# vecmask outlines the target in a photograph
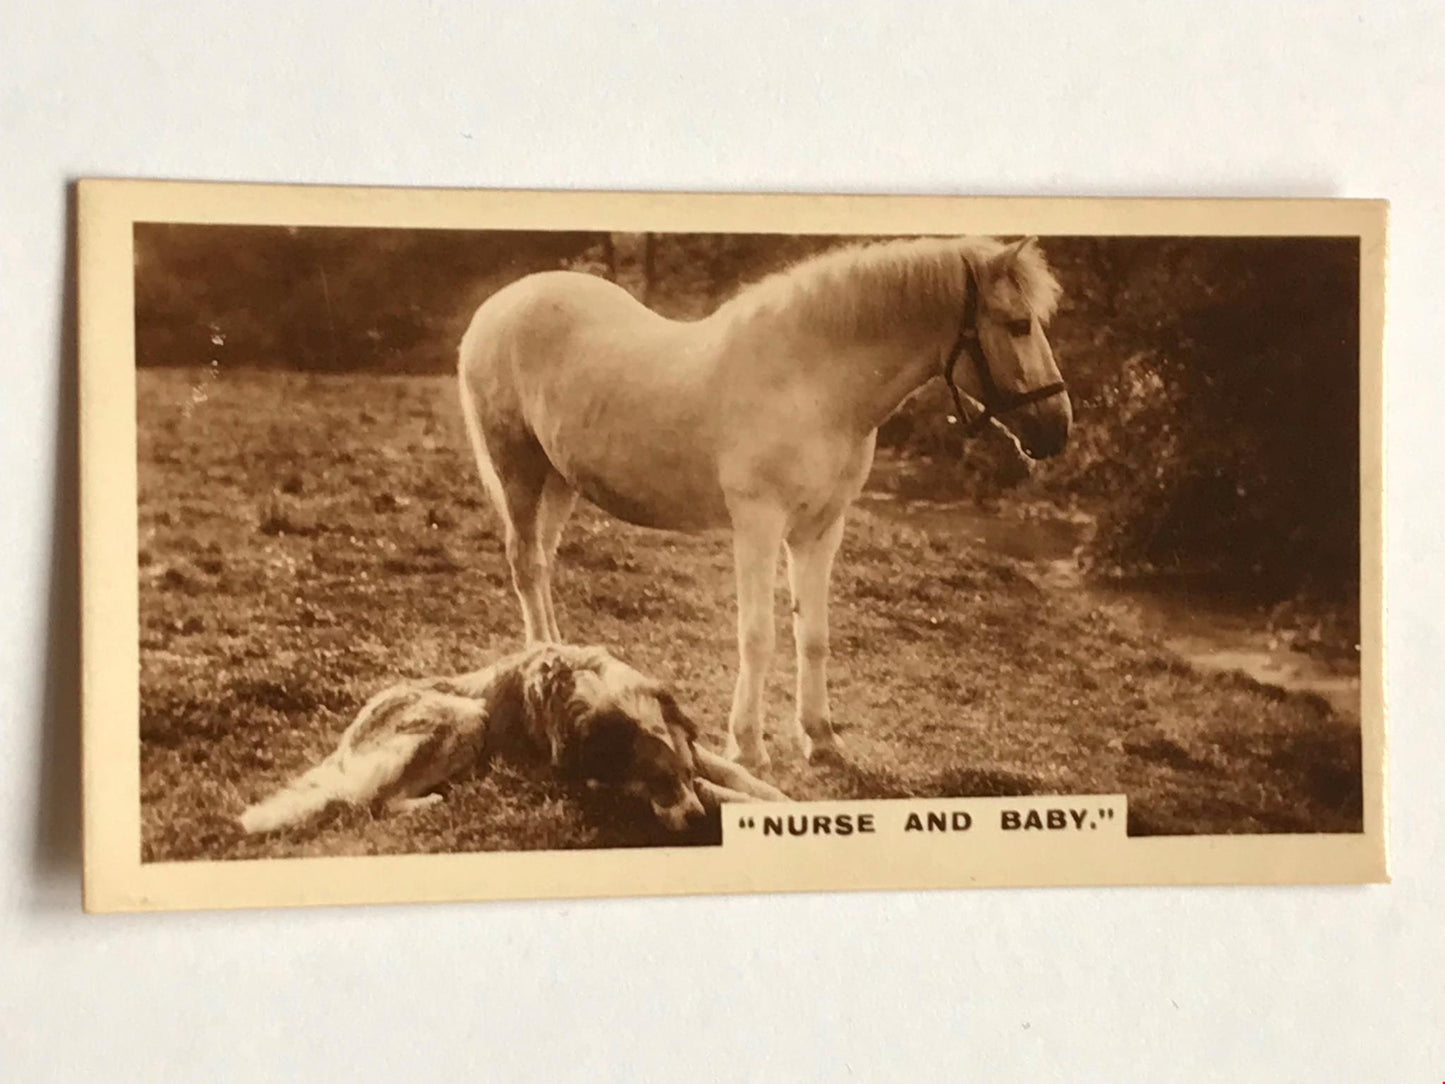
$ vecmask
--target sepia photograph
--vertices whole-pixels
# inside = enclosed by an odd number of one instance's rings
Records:
[[[710,3],[60,3],[0,17],[5,145],[0,253],[6,583],[0,865],[0,1078],[28,1080],[709,1081],[1445,1081],[1445,726],[1445,532],[1441,285],[1445,4]]]
[[[657,228],[477,228],[145,219],[124,223],[134,390],[138,856],[141,865],[393,855],[666,850],[726,851],[724,821],[830,848],[845,865],[868,803],[902,801],[922,831],[956,832],[988,814],[1003,830],[1086,828],[1069,796],[1118,796],[1117,843],[1190,837],[1353,837],[1378,857],[1382,826],[1367,826],[1367,786],[1379,784],[1378,706],[1361,677],[1372,666],[1362,489],[1362,308],[1383,238],[1328,228],[1330,205],[1319,206],[1321,232],[1171,232],[1163,209],[1148,234],[1014,228],[890,230],[888,214],[858,215],[851,231]],[[935,814],[929,802],[990,800]]]

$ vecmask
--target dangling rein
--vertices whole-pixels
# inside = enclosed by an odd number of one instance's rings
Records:
[[[965,424],[963,434],[966,439],[976,436],[990,420],[1001,417],[1022,407],[1067,392],[1067,385],[1060,381],[1024,392],[1004,393],[998,388],[980,342],[977,325],[978,295],[979,291],[971,265],[965,261],[965,302],[958,335],[943,364],[941,374],[951,394],[960,422],[964,420],[966,414],[961,393],[954,380],[954,370],[959,357],[966,352],[973,364],[981,385],[983,410],[976,418]]]

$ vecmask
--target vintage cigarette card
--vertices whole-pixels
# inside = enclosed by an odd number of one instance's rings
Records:
[[[686,893],[1071,885],[1354,883],[1387,879],[1381,614],[1381,384],[1386,206],[1374,201],[976,199],[349,189],[89,180],[79,186],[86,907],[93,911]]]

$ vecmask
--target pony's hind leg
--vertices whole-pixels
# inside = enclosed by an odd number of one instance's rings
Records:
[[[484,470],[491,469],[492,475],[487,488],[504,526],[506,556],[514,589],[522,609],[525,643],[551,640],[552,631],[549,627],[547,601],[548,560],[542,545],[539,517],[544,487],[551,469],[539,447],[512,446],[490,450]]]
[[[545,566],[537,533],[537,515],[542,492],[551,468],[536,440],[515,426],[484,424],[478,406],[482,396],[469,382],[464,339],[463,359],[459,372],[459,390],[463,416],[481,479],[503,526],[507,559],[513,584],[523,612],[525,639],[529,644],[548,637],[545,595]]]
[[[793,605],[793,619],[796,654],[796,710],[792,740],[795,750],[807,759],[835,756],[840,752],[840,742],[832,729],[827,686],[827,665],[829,654],[828,598],[832,564],[842,539],[844,519],[841,515],[819,532],[809,531],[802,535],[791,535],[787,541],[789,579]]]
[[[508,486],[508,502],[510,517],[506,538],[506,553],[514,588],[523,612],[525,642],[529,644],[550,639],[546,604],[547,582],[547,563],[539,537],[537,515],[540,498],[540,487],[534,492],[522,491],[520,487]]]
[[[557,643],[563,642],[556,616],[553,598],[552,583],[556,565],[556,556],[563,530],[576,502],[577,494],[560,474],[552,470],[545,481],[537,512],[539,542],[544,560],[542,587],[547,640]]]

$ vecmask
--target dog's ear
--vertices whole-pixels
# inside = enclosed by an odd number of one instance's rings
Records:
[[[691,741],[697,741],[699,734],[697,724],[681,708],[672,689],[662,688],[655,693],[665,723],[670,727],[676,727],[682,730]]]
[[[482,698],[487,730],[486,746],[490,751],[500,743],[508,742],[524,731],[525,699],[525,688],[522,673],[515,669],[501,671],[487,688]]]
[[[537,682],[540,698],[539,708],[550,715],[559,716],[564,713],[576,691],[575,675],[572,667],[558,660],[549,660],[542,664]]]
[[[590,718],[563,753],[561,765],[565,773],[579,778],[614,784],[626,781],[634,758],[635,746],[640,731],[635,720],[621,712],[605,711]]]

